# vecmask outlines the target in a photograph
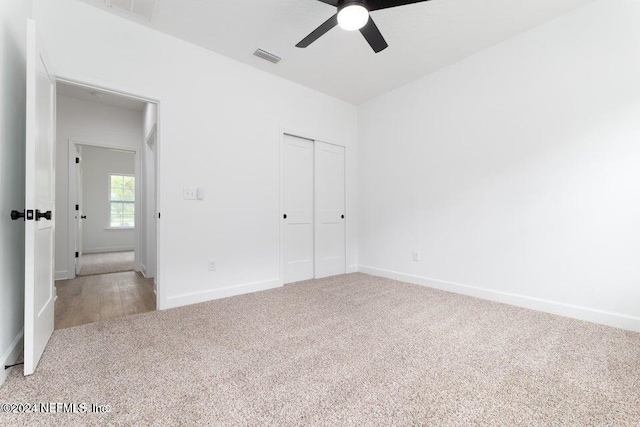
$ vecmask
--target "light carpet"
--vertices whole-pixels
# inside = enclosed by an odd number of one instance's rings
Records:
[[[109,414],[0,414],[0,425],[304,425],[561,426],[638,426],[640,422],[640,334],[362,274],[302,282],[273,290],[55,331],[35,375],[25,378],[15,369],[0,390],[0,402],[84,402],[111,405]]]
[[[82,266],[79,275],[83,276],[101,274],[130,271],[134,271],[134,260],[135,258],[134,251],[125,251],[121,252],[82,254]]]

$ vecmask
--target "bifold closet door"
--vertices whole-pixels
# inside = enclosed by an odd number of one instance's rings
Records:
[[[346,274],[345,207],[345,148],[316,141],[315,146],[315,194],[316,216],[315,239],[315,277],[318,278],[342,274]]]
[[[314,278],[314,145],[312,141],[288,135],[284,135],[284,212],[283,216],[284,232],[284,284]]]

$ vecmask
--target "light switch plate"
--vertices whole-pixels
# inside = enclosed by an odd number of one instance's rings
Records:
[[[205,196],[205,192],[203,187],[198,187],[196,190],[196,195],[198,200],[204,200]]]

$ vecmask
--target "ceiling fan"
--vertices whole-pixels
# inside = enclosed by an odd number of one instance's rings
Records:
[[[305,48],[318,39],[338,24],[343,29],[349,31],[359,30],[374,51],[377,53],[388,47],[387,43],[373,20],[369,15],[373,11],[427,1],[429,0],[317,0],[337,8],[337,13],[322,24],[296,45],[296,47]]]

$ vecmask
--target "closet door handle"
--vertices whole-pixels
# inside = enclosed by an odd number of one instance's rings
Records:
[[[285,219],[287,219],[287,214],[284,214],[283,217]]]
[[[344,219],[345,215],[343,214],[342,213],[341,218]]]

